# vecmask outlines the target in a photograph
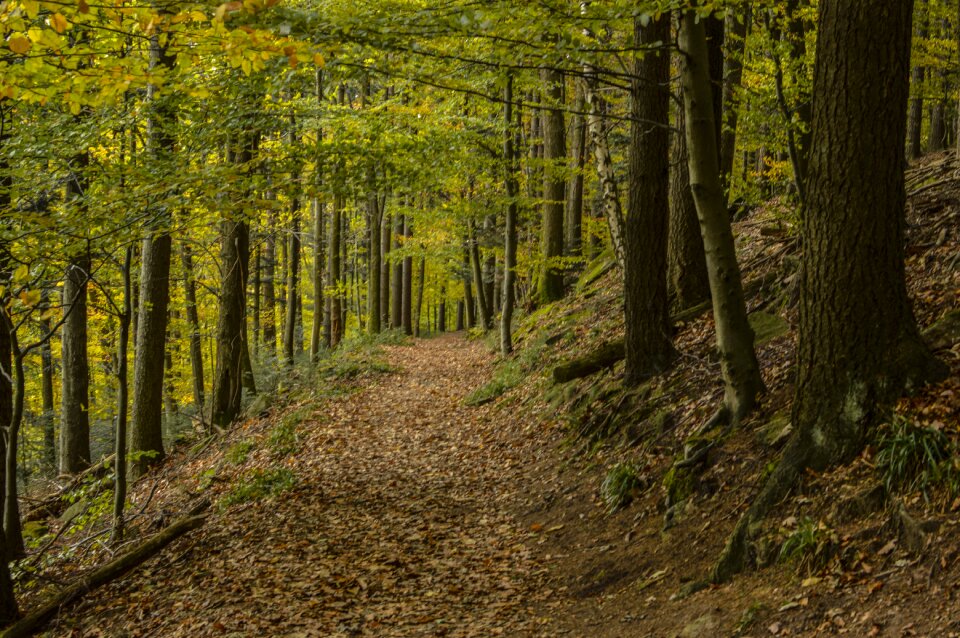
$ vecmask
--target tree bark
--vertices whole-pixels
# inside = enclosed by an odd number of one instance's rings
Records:
[[[632,387],[668,368],[674,357],[667,290],[667,227],[669,215],[669,79],[670,57],[663,44],[670,39],[669,13],[642,26],[640,18],[635,19],[635,42],[637,47],[645,49],[637,63],[631,85],[631,139],[629,161],[629,207],[626,219],[626,246],[624,276],[625,342],[626,359],[624,383]]]
[[[186,314],[190,331],[190,355],[192,375],[192,386],[194,402],[197,414],[203,419],[205,407],[205,396],[201,330],[197,306],[196,289],[196,283],[192,260],[192,254],[189,245],[185,243],[180,243],[180,254],[184,278]]]
[[[168,313],[171,240],[169,229],[172,219],[166,204],[161,204],[148,235],[142,242],[140,289],[133,383],[133,406],[131,420],[131,452],[140,453],[137,461],[132,464],[131,471],[137,476],[143,473],[150,462],[159,461],[164,455],[162,431],[163,366],[158,364],[164,357]],[[148,85],[147,96],[150,109],[147,142],[148,159],[158,168],[172,161],[175,147],[175,137],[172,129],[176,122],[176,116],[170,96],[157,97],[155,85]],[[173,70],[177,57],[169,52],[171,42],[168,36],[161,42],[160,34],[155,34],[150,41],[150,66]]]
[[[128,353],[129,331],[132,313],[132,273],[133,245],[126,250],[122,274],[124,291],[123,308],[119,319],[120,323],[117,357],[118,361],[117,380],[118,385],[117,408],[114,460],[116,468],[114,480],[113,531],[112,538],[114,543],[122,542],[124,534],[124,512],[127,488],[127,452],[128,372]]]
[[[572,142],[571,161],[573,174],[570,179],[566,204],[566,215],[565,226],[567,255],[580,256],[582,252],[582,221],[584,201],[584,169],[586,158],[587,138],[586,134],[587,125],[584,113],[586,107],[585,88],[582,80],[577,80],[575,84],[574,117],[571,127],[572,131]]]
[[[468,222],[469,251],[474,283],[476,281],[476,290],[477,304],[480,322],[485,331],[492,326],[492,316],[486,292],[486,288],[483,284],[483,277],[478,242],[476,237],[475,224],[471,218]]]
[[[691,189],[683,108],[679,107],[676,114],[676,125],[672,134],[671,167],[669,204],[670,208],[668,230],[668,285],[674,309],[678,311],[693,307],[710,298],[710,286],[705,255],[696,206]]]
[[[563,110],[563,76],[561,71],[551,68],[543,68],[541,72],[541,80],[545,86],[547,106],[544,110],[543,126],[544,148],[543,205],[541,235],[541,257],[544,263],[539,277],[538,294],[540,302],[545,304],[562,299],[564,292],[563,270],[557,262],[563,255],[563,228],[565,185],[562,168],[565,157],[565,136]],[[482,285],[478,279],[477,286]],[[490,327],[489,320],[485,326]]]
[[[798,367],[792,418],[795,432],[773,474],[735,529],[711,577],[716,582],[726,581],[744,567],[749,529],[788,493],[805,467],[821,470],[856,457],[870,432],[900,393],[945,373],[945,367],[934,359],[919,335],[906,290],[903,253],[905,193],[903,151],[906,140],[905,117],[909,94],[912,0],[821,0],[813,94],[813,135],[807,207],[803,227],[804,256],[801,268]]]
[[[585,69],[586,78],[585,85],[585,97],[588,113],[587,119],[590,142],[593,148],[601,194],[603,214],[606,219],[614,254],[618,264],[622,269],[624,265],[624,222],[620,201],[619,190],[611,154],[609,148],[603,114],[605,110],[602,99],[597,91],[597,82],[596,71],[588,65]]]
[[[922,154],[922,128],[924,99],[923,94],[926,69],[923,65],[918,64],[913,67],[911,75],[911,82],[913,97],[910,101],[909,116],[909,156],[914,159],[919,158]],[[917,26],[915,37],[919,41],[926,39],[928,35],[929,13],[927,0],[921,0],[919,9],[923,15]]]
[[[513,128],[513,76],[508,76],[504,91],[504,123],[505,129],[503,147],[505,189],[507,197],[504,231],[504,264],[502,306],[500,333],[501,354],[505,357],[513,351],[512,334],[512,322],[514,306],[517,251],[517,228],[519,188],[517,174],[519,168],[517,151],[519,146],[515,139],[516,132]],[[579,237],[577,237],[577,248],[579,251]],[[461,322],[458,313],[458,326]]]
[[[42,421],[44,444],[44,459],[51,469],[57,469],[54,391],[54,363],[52,349],[49,340],[46,340],[41,347],[41,379]],[[41,298],[40,311],[46,313],[49,309],[49,303],[50,293],[45,287],[41,292]],[[39,322],[42,335],[51,331],[50,319],[41,318]],[[5,371],[7,366],[3,365]]]
[[[391,289],[390,293],[392,302],[391,307],[391,328],[398,329],[402,327],[403,281],[403,267],[401,259],[394,258],[390,260],[393,264],[392,270]],[[404,216],[396,213],[393,217],[393,229],[392,233],[394,249],[403,245],[399,238],[403,235]]]
[[[412,311],[412,302],[413,260],[409,255],[403,259],[402,266],[402,305],[401,312],[402,324],[405,334],[409,336],[413,336]],[[409,215],[404,215],[404,246],[408,247],[413,234],[412,223]]]
[[[213,385],[211,421],[214,425],[224,428],[230,425],[240,413],[242,396],[242,365],[244,296],[243,284],[249,249],[247,228],[245,222],[226,219],[221,224],[221,265],[220,304],[217,329],[217,355]]]
[[[729,194],[736,148],[736,136],[739,110],[737,102],[737,94],[741,85],[744,66],[745,47],[748,30],[748,24],[752,18],[751,6],[747,4],[739,11],[731,10],[727,12],[725,23],[726,32],[725,37],[726,53],[724,57],[722,105],[721,156],[720,166],[722,181]]]
[[[342,317],[342,291],[340,286],[341,270],[341,211],[342,195],[336,194],[333,202],[329,238],[327,273],[327,285],[329,297],[329,313],[331,329],[330,347],[335,348],[340,342],[343,336]]]
[[[723,406],[718,416],[735,424],[752,409],[763,386],[753,345],[753,332],[748,322],[740,272],[736,258],[734,242],[719,172],[719,159],[705,28],[693,12],[687,12],[681,17],[680,46],[682,54],[681,74],[685,106],[686,138],[690,156],[688,162],[693,195],[695,200],[705,249],[725,391]]]
[[[62,347],[62,380],[59,472],[65,474],[76,474],[90,465],[89,387],[89,370],[87,352],[87,284],[91,265],[88,254],[72,260],[64,279],[63,294],[63,309],[68,315],[62,327],[61,341]]]

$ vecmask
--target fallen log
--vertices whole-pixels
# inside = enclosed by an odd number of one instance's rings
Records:
[[[597,349],[584,356],[557,366],[553,370],[553,378],[555,383],[563,383],[591,375],[604,369],[609,368],[625,357],[625,347],[623,339],[617,341],[604,344]]]
[[[95,570],[64,589],[48,601],[3,631],[0,638],[15,638],[32,635],[51,617],[65,606],[91,591],[116,579],[157,554],[179,537],[201,526],[206,520],[206,515],[185,517],[175,522],[129,552]]]

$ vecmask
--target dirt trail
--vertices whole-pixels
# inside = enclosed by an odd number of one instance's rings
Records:
[[[511,443],[511,428],[495,419],[489,409],[464,406],[463,397],[489,378],[491,356],[482,345],[453,335],[387,348],[389,361],[400,370],[379,377],[359,392],[320,403],[302,426],[305,436],[298,454],[286,462],[297,475],[296,487],[274,499],[249,503],[215,515],[202,530],[165,552],[164,556],[64,613],[49,636],[426,636],[555,635],[541,614],[545,574],[531,555],[529,530],[509,512],[525,486],[518,480],[528,465],[524,446]]]

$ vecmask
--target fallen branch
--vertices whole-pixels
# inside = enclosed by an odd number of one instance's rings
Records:
[[[591,375],[604,369],[609,368],[625,357],[624,340],[604,344],[586,355],[555,367],[553,371],[553,378],[555,383],[563,383]]]
[[[206,515],[200,515],[180,519],[129,552],[99,568],[67,587],[37,609],[3,631],[0,638],[13,638],[31,635],[52,616],[65,606],[93,590],[114,580],[157,554],[179,537],[201,526],[206,520]]]

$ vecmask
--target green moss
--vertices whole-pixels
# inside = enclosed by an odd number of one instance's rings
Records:
[[[788,333],[790,329],[789,323],[779,316],[763,312],[754,312],[749,315],[748,319],[751,327],[755,334],[755,345],[761,345]]]
[[[691,496],[696,489],[697,477],[693,467],[677,467],[675,464],[665,475],[663,481],[663,485],[667,495],[667,502],[668,506],[672,506],[685,500]]]
[[[220,500],[218,504],[221,509],[236,504],[273,497],[290,489],[296,484],[296,478],[293,472],[287,468],[274,468],[276,469],[264,470],[258,469],[248,473],[235,485],[233,489]]]
[[[240,465],[246,462],[250,452],[256,447],[252,440],[242,440],[233,445],[225,452],[224,456],[228,462],[234,465]]]

